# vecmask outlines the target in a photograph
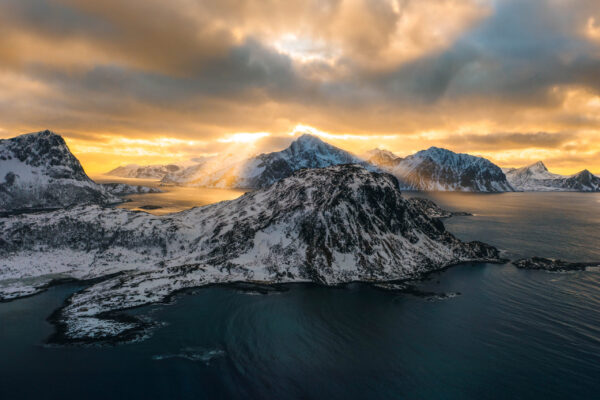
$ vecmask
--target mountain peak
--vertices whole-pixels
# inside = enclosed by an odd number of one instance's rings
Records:
[[[289,153],[297,155],[303,154],[302,158],[318,156],[326,156],[324,157],[334,156],[343,153],[347,156],[351,154],[330,144],[318,137],[310,134],[303,134],[292,142],[288,148],[280,152],[270,153],[271,154],[280,154]],[[314,165],[310,167],[322,167],[327,166],[324,164],[322,165]],[[326,165],[339,164],[339,162],[334,162],[333,163],[329,163]],[[349,162],[357,162],[356,161],[346,161]]]
[[[0,140],[0,170],[3,174],[0,178],[0,209],[5,210],[47,208],[54,208],[83,203],[107,203],[119,200],[89,179],[78,160],[70,151],[63,138],[59,135],[49,130],[36,132],[22,135],[13,138]]]
[[[450,150],[443,148],[432,146],[427,149],[420,151],[412,155],[421,158],[428,157],[433,159],[437,161],[442,161],[447,160],[453,158],[471,157],[476,158],[466,154],[456,153]]]
[[[402,180],[408,183],[413,187],[422,190],[440,190],[479,191],[490,192],[511,191],[512,189],[501,169],[490,161],[484,158],[463,153],[456,153],[447,149],[433,146],[425,150],[420,151],[403,159],[394,170],[396,175]]]
[[[585,169],[575,174],[574,177],[582,179],[586,179],[588,180],[593,179],[591,178],[595,176],[587,169]]]
[[[292,143],[293,144],[304,145],[302,146],[310,145],[314,145],[327,144],[320,138],[314,135],[306,133],[304,133],[296,138]]]
[[[537,171],[540,171],[547,172],[548,170],[544,163],[541,161],[537,161],[537,162],[527,167],[529,169],[533,169]]]
[[[399,157],[394,154],[394,153],[386,149],[374,148],[375,149],[368,150],[365,154],[368,156],[378,156],[394,158],[394,159]]]
[[[48,129],[45,129],[45,130],[34,132],[28,133],[20,136],[37,136],[41,137],[56,136],[61,136]]]
[[[21,135],[13,138],[0,140],[4,146],[0,151],[8,153],[15,157],[25,164],[38,167],[44,164],[50,166],[67,165],[79,174],[84,172],[77,159],[72,154],[63,138],[59,135],[49,130],[43,131],[35,132]]]
[[[364,153],[363,158],[368,162],[376,165],[377,166],[384,166],[391,167],[401,160],[401,158],[397,156],[389,150],[375,148]]]
[[[447,153],[458,154],[448,149],[434,146],[432,146],[425,150],[423,150],[420,152],[427,153],[442,153],[449,154]]]
[[[432,146],[425,150],[422,150],[407,158],[414,157],[421,159],[428,158],[437,163],[444,164],[467,164],[483,162],[489,163],[489,161],[483,158],[463,153],[459,153],[443,148]]]

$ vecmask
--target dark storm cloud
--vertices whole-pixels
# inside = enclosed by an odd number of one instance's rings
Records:
[[[298,73],[310,70],[310,62],[301,69],[295,67],[292,59],[250,36],[237,44],[227,26],[215,23],[209,12],[223,12],[215,7],[200,7],[194,17],[166,2],[122,1],[110,0],[101,2],[83,1],[48,2],[40,0],[6,0],[3,22],[21,31],[64,40],[80,39],[110,59],[111,63],[103,62],[80,74],[64,68],[49,74],[50,81],[73,91],[112,93],[119,98],[130,98],[143,103],[165,105],[189,101],[193,97],[238,95],[240,101],[248,101],[251,93],[257,101],[266,100],[292,102],[302,104],[355,106],[390,101],[428,105],[446,99],[484,98],[488,100],[511,101],[532,106],[557,105],[549,90],[556,85],[583,85],[600,90],[600,47],[579,35],[590,15],[598,9],[584,1],[566,4],[540,0],[522,1],[498,1],[491,16],[472,29],[464,32],[450,48],[424,55],[395,69],[379,71],[364,68],[357,60],[388,40],[395,20],[387,3],[373,1],[367,20],[380,21],[379,28],[366,30],[363,38],[348,35],[348,53],[338,62],[350,72],[343,78],[318,83]],[[249,14],[257,11],[248,7]],[[318,70],[320,61],[314,61]]]
[[[600,18],[600,3],[592,7],[593,2],[554,2],[537,0],[523,1],[496,1],[495,13],[473,30],[466,32],[451,48],[424,57],[402,66],[389,74],[377,77],[376,81],[391,99],[432,103],[443,99],[482,98],[516,102],[534,107],[542,105],[555,105],[556,101],[549,90],[556,85],[583,85],[596,91],[600,90],[600,45],[583,37],[581,33],[591,15],[596,15]]]
[[[112,133],[130,137],[163,136],[210,141],[232,132],[270,131],[279,146],[288,138],[275,136],[301,123],[332,133],[410,135],[434,130],[462,149],[557,149],[573,141],[581,149],[593,142],[600,123],[593,99],[600,94],[600,2],[588,0],[307,0],[270,1],[233,0],[0,0],[0,134],[47,127],[68,133],[73,139],[95,138]],[[566,107],[573,90],[579,90],[576,102]]]

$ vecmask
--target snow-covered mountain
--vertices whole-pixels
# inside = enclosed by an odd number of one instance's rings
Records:
[[[457,154],[450,151],[433,147],[405,158],[398,157],[390,151],[379,149],[370,150],[362,158],[329,144],[314,136],[306,134],[299,137],[287,148],[281,151],[245,158],[233,153],[199,160],[196,164],[168,173],[162,179],[162,183],[188,186],[253,189],[266,187],[300,169],[307,168],[318,168],[349,163],[360,164],[372,170],[381,170],[394,174],[399,180],[402,189],[495,192],[512,190],[501,169],[485,159],[464,154]]]
[[[402,159],[390,151],[382,149],[376,148],[366,152],[363,157],[365,161],[377,166],[388,169],[392,169],[398,165],[402,160]]]
[[[361,159],[350,153],[331,145],[312,135],[304,134],[293,141],[289,147],[281,151],[263,154],[246,159],[236,160],[234,154],[205,160],[197,165],[188,168],[182,171],[167,175],[163,180],[164,183],[170,183],[192,186],[244,188],[264,188],[300,169],[307,168],[321,168],[333,165],[353,163],[358,163],[366,165]]]
[[[64,207],[76,204],[96,203],[101,204],[121,201],[102,186],[95,183],[87,176],[79,162],[68,148],[62,137],[50,131],[46,130],[40,132],[27,134],[8,139],[0,140],[0,211],[54,208]]]
[[[576,174],[568,176],[550,173],[542,161],[539,161],[527,167],[506,169],[505,173],[510,184],[518,191],[574,191],[591,192],[600,191],[600,178],[592,174],[588,170],[584,170]]]
[[[400,158],[389,152],[380,150],[371,151],[371,156],[368,160],[407,183],[415,190],[432,191],[460,191],[483,192],[496,192],[513,191],[501,169],[487,159],[466,154],[456,153],[442,148],[432,147],[426,150],[420,151],[405,158]]]
[[[134,194],[162,193],[164,191],[159,188],[147,186],[137,185],[132,185],[121,183],[102,183],[102,187],[114,195],[118,196],[122,196]]]
[[[142,166],[135,164],[128,164],[130,165],[120,166],[106,173],[106,175],[127,178],[147,179],[160,180],[169,174],[175,173],[184,169],[182,165],[175,164],[159,165],[150,165]]]
[[[138,319],[115,316],[114,311],[165,300],[176,290],[220,282],[314,282],[330,285],[353,281],[385,281],[409,278],[456,263],[472,260],[498,260],[498,250],[479,242],[464,243],[445,230],[443,223],[428,216],[421,208],[401,196],[396,178],[388,174],[375,173],[356,165],[339,165],[321,169],[304,169],[266,188],[247,193],[240,198],[161,217],[122,209],[84,206],[42,214],[32,214],[0,219],[0,300],[19,297],[40,291],[54,278],[101,279],[70,298],[68,304],[55,316],[60,330],[66,340],[85,341],[118,337],[129,338],[143,325]]]

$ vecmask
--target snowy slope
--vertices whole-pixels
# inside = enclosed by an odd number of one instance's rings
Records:
[[[57,318],[68,340],[82,341],[126,335],[139,328],[139,321],[113,319],[112,311],[164,300],[176,290],[219,282],[245,281],[288,282],[311,281],[329,285],[352,281],[384,281],[409,278],[459,262],[470,260],[497,260],[498,250],[479,242],[463,243],[446,231],[441,221],[431,218],[418,207],[401,196],[396,179],[392,175],[375,173],[355,165],[340,165],[321,169],[303,169],[267,188],[248,193],[237,199],[160,217],[140,212],[94,206],[78,207],[49,213],[24,215],[0,219],[0,299],[14,298],[36,292],[55,277],[71,277],[81,279],[106,278],[73,296]]]
[[[185,168],[181,165],[176,164],[158,165],[150,165],[142,166],[135,164],[130,164],[128,165],[118,167],[106,173],[106,175],[115,176],[125,178],[150,179],[160,180],[169,174],[178,172]]]
[[[576,174],[567,176],[550,173],[542,161],[539,161],[531,165],[522,168],[505,170],[506,175],[508,180],[515,189],[519,191],[578,191],[589,192],[600,191],[600,178],[592,174],[588,170],[584,170]]]
[[[154,187],[139,185],[133,185],[121,183],[104,183],[100,185],[106,190],[112,194],[117,196],[121,196],[135,194],[161,193],[164,191],[156,187]]]
[[[10,139],[0,140],[0,211],[65,207],[70,205],[92,203],[103,204],[121,201],[100,185],[96,184],[87,176],[78,160],[71,153],[62,137],[47,130],[41,132],[26,134]]]
[[[368,151],[363,155],[364,160],[372,164],[383,168],[390,169],[398,165],[403,159],[390,152],[391,151],[376,148]]]
[[[415,190],[432,191],[460,191],[483,192],[494,192],[513,191],[501,169],[486,159],[466,154],[458,153],[436,147],[432,147],[426,150],[420,151],[405,158],[392,159],[393,153],[385,152],[378,150],[372,151],[369,160],[408,184]]]
[[[307,168],[320,168],[335,165],[353,163],[365,163],[359,158],[350,153],[329,144],[314,136],[306,134],[299,137],[287,148],[281,151],[263,154],[246,159],[236,159],[235,155],[229,154],[225,156],[206,160],[202,163],[180,172],[168,175],[163,179],[163,183],[171,183],[193,186],[245,188],[253,189],[266,187],[300,169]]]

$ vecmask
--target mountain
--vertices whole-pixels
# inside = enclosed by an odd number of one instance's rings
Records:
[[[180,171],[184,169],[184,167],[176,164],[158,165],[152,165],[142,166],[135,164],[128,164],[130,165],[120,166],[106,173],[107,175],[125,178],[150,179],[159,180],[163,179],[166,175]]]
[[[446,231],[441,220],[431,218],[418,207],[401,196],[396,178],[388,174],[375,173],[356,165],[340,165],[319,169],[302,169],[266,188],[247,193],[239,198],[160,217],[141,212],[94,206],[83,206],[47,213],[0,219],[0,301],[35,293],[57,277],[96,280],[83,290],[73,295],[63,309],[54,315],[63,340],[84,342],[98,339],[131,338],[143,325],[142,321],[115,311],[166,300],[177,290],[222,282],[315,282],[326,285],[357,281],[374,282],[414,278],[428,272],[466,261],[498,261],[498,250],[479,242],[462,242]]]
[[[353,163],[365,163],[361,159],[348,152],[331,145],[312,135],[304,134],[293,141],[289,147],[281,151],[264,154],[241,160],[235,160],[234,155],[206,160],[203,162],[182,171],[167,175],[163,180],[164,183],[172,183],[193,186],[245,188],[253,189],[266,187],[290,175],[295,171],[305,168],[321,168],[333,165]]]
[[[539,161],[531,165],[516,169],[514,168],[505,170],[506,175],[508,180],[515,189],[519,191],[570,191],[593,192],[600,191],[600,178],[592,174],[588,170],[584,170],[576,174],[567,176],[550,173],[542,161]]]
[[[466,154],[456,153],[442,148],[432,147],[426,150],[420,151],[405,158],[393,158],[393,153],[377,150],[369,160],[388,172],[394,175],[411,186],[414,190],[433,191],[460,191],[483,192],[496,192],[513,191],[501,169],[487,159]]]
[[[164,191],[156,187],[143,186],[139,185],[132,185],[121,183],[102,183],[102,187],[113,195],[122,196],[134,194],[141,194],[160,193]]]
[[[50,131],[46,130],[40,132],[27,134],[8,139],[0,139],[0,211],[57,208],[78,204],[94,203],[103,204],[119,202],[120,200],[100,185],[96,184],[87,176],[77,158],[71,153],[62,137]]]
[[[399,164],[403,159],[399,157],[393,153],[387,150],[380,149],[376,148],[366,152],[363,157],[365,161],[377,166],[387,168],[393,168]]]

